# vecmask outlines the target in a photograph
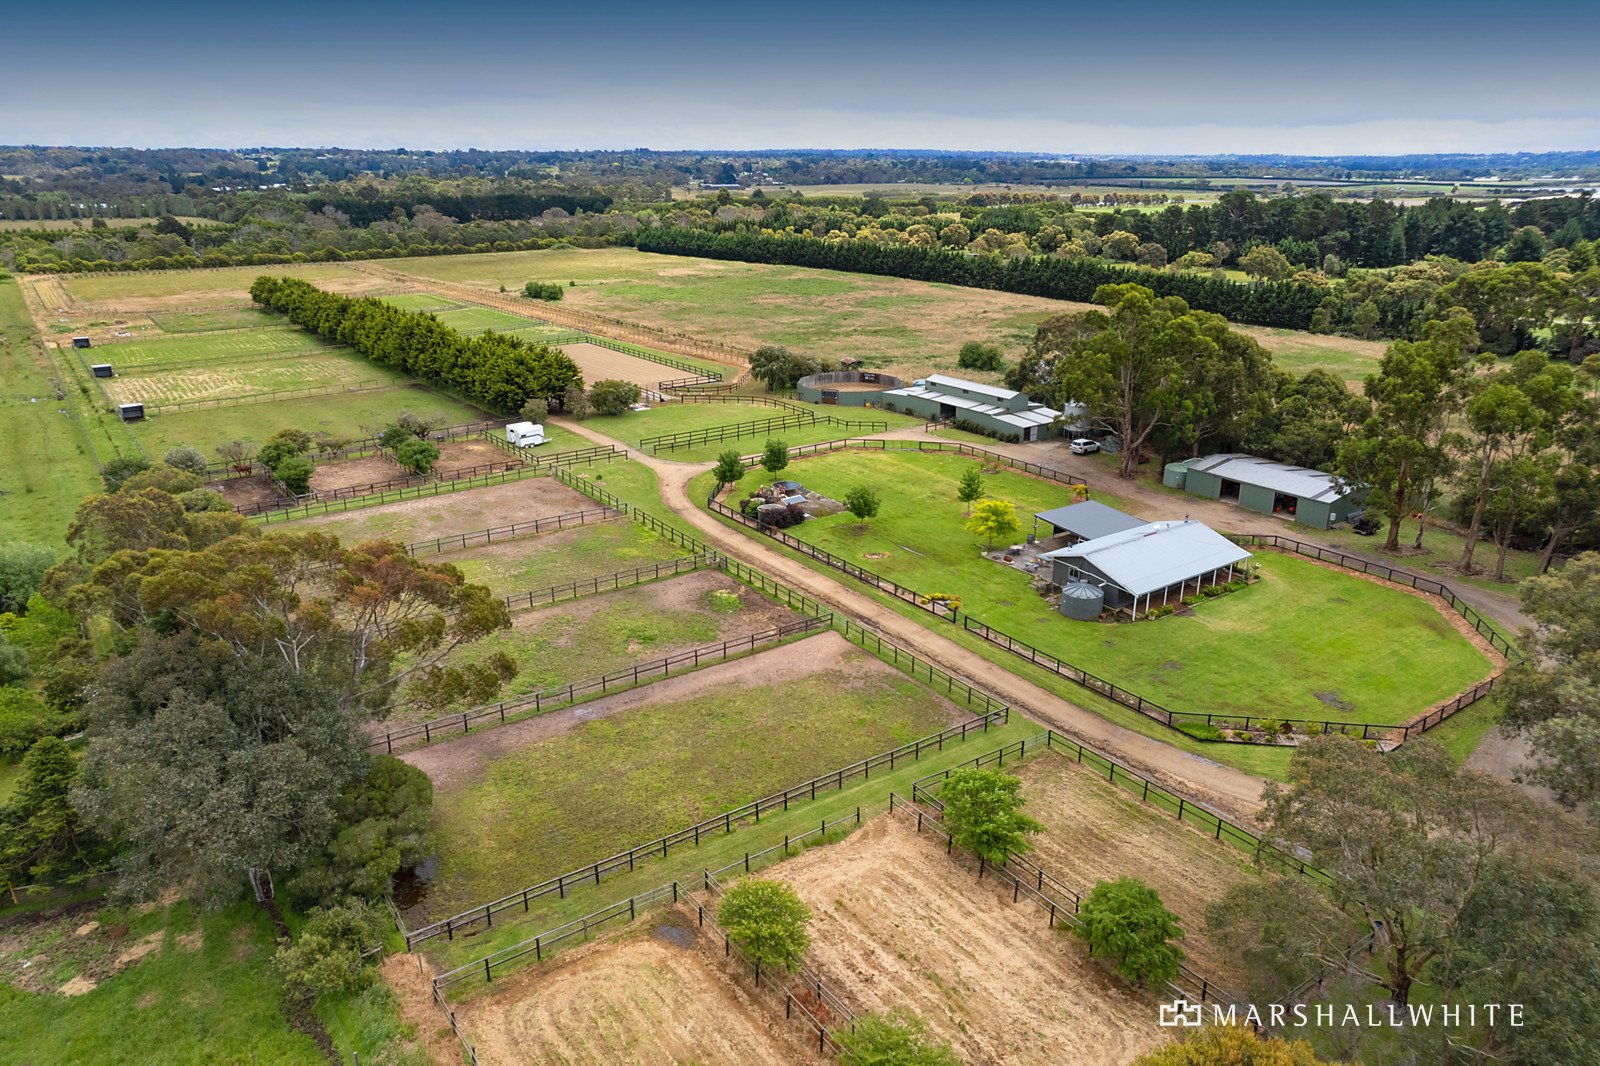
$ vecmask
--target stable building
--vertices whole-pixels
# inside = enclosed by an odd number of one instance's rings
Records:
[[[1223,453],[1166,465],[1163,474],[1163,484],[1206,498],[1230,501],[1260,513],[1287,517],[1314,528],[1325,529],[1358,515],[1368,494],[1365,487],[1344,483],[1333,474],[1240,453]]]
[[[1042,558],[1051,562],[1051,583],[1081,594],[1086,586],[1100,589],[1105,607],[1128,611],[1135,619],[1155,607],[1181,601],[1182,597],[1207,585],[1229,581],[1243,573],[1252,555],[1199,521],[1187,520],[1144,523],[1047,553]]]
[[[914,382],[910,386],[886,390],[880,399],[884,405],[932,420],[948,421],[964,420],[1003,437],[1014,437],[1023,442],[1031,442],[1054,434],[1053,425],[1061,416],[1061,412],[1032,401],[1024,393],[943,375],[934,374]]]

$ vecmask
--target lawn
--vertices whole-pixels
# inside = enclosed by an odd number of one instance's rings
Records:
[[[612,717],[588,721],[563,734],[499,755],[469,783],[435,788],[434,819],[442,860],[428,910],[440,916],[546,878],[883,750],[941,730],[957,716],[949,704],[857,648],[830,665],[803,664],[786,681],[753,682],[748,659],[735,678],[711,684],[692,698],[650,703]],[[811,642],[769,655],[804,655]]]
[[[356,393],[338,393],[295,400],[227,406],[153,415],[130,427],[148,453],[158,456],[173,446],[192,445],[210,456],[218,445],[235,439],[259,443],[279,429],[292,426],[313,432],[323,430],[335,436],[357,438],[368,435],[367,430],[390,423],[398,412],[406,409],[424,418],[437,416],[454,425],[476,422],[491,417],[480,409],[417,385]]]
[[[925,594],[960,594],[965,612],[997,628],[1174,709],[1389,723],[1404,721],[1487,675],[1491,664],[1425,599],[1297,558],[1266,552],[1257,554],[1265,581],[1244,591],[1197,605],[1192,614],[1115,627],[1067,621],[1033,591],[1027,575],[980,558],[977,539],[965,532],[954,485],[971,460],[912,453],[849,452],[798,461],[785,474],[837,499],[854,484],[873,484],[882,496],[882,512],[863,531],[849,514],[814,520],[792,531],[803,539]],[[1062,487],[1008,472],[988,477],[989,494],[1014,501],[1022,516],[1064,502]],[[1370,652],[1378,643],[1403,645],[1407,654],[1375,659]]]
[[[181,334],[260,327],[286,328],[282,316],[254,307],[241,307],[209,311],[158,313],[151,316],[152,322],[165,333]]]
[[[92,363],[110,363],[117,372],[138,368],[153,368],[169,364],[250,359],[313,351],[331,351],[335,347],[303,330],[292,328],[264,328],[258,329],[162,336],[103,344],[84,353],[73,353]]]
[[[462,307],[461,303],[450,298],[431,293],[403,293],[380,297],[381,301],[403,310],[435,313]]]
[[[629,519],[620,519],[438,556],[438,560],[460,567],[471,581],[488,584],[497,594],[505,595],[534,590],[605,575],[679,557],[686,553],[678,546]]]
[[[60,546],[80,499],[101,489],[97,458],[90,441],[88,424],[79,418],[81,394],[70,391],[66,400],[57,400],[51,381],[59,375],[48,354],[37,351],[32,344],[34,329],[16,281],[0,279],[0,453],[6,460],[0,467],[0,541],[20,540]],[[106,440],[106,459],[114,454]],[[74,389],[70,377],[65,388]]]
[[[1045,316],[1085,309],[1085,304],[939,284],[834,271],[651,254],[623,247],[481,254],[388,261],[387,267],[419,278],[517,290],[528,280],[577,284],[566,290],[564,306],[750,348],[776,343],[808,355],[861,358],[871,367],[912,379],[940,371],[999,384],[999,373],[960,371],[954,361],[961,344],[976,340],[999,345],[1010,359],[1018,358]],[[1284,353],[1283,366],[1298,373],[1325,357],[1317,351],[1326,344],[1326,364],[1342,375],[1374,348],[1369,343],[1288,331],[1252,330],[1269,350]]]
[[[803,411],[752,404],[718,404],[668,403],[643,411],[589,419],[584,425],[633,446],[645,437],[767,421],[809,412],[846,421],[873,421],[887,423],[889,430],[923,424],[923,419],[872,409],[802,405]],[[753,432],[745,436],[654,453],[660,458],[686,462],[710,462],[722,451],[732,448],[745,455],[762,451],[768,439],[781,439],[791,447],[877,432],[823,423]]]
[[[476,306],[459,306],[434,314],[442,323],[464,334],[474,334],[489,330],[508,332],[525,329],[534,324],[528,318],[492,308]]]

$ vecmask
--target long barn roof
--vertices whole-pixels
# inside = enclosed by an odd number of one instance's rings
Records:
[[[1199,521],[1185,520],[1144,524],[1048,553],[1043,558],[1085,562],[1134,597],[1156,591],[1251,558],[1249,553]]]
[[[1309,500],[1331,502],[1347,494],[1350,487],[1341,488],[1335,476],[1323,471],[1295,466],[1241,453],[1220,453],[1189,461],[1187,470],[1204,472],[1222,478]]]

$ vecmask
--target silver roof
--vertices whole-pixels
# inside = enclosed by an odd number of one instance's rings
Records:
[[[924,386],[910,386],[898,389],[886,390],[884,396],[901,396],[926,399],[956,407],[960,409],[988,416],[1007,423],[1024,427],[1050,424],[1060,415],[1058,411],[1036,404],[1031,404],[1027,410],[1018,412],[968,397],[954,395]]]
[[[1196,470],[1226,479],[1313,501],[1331,502],[1346,494],[1349,489],[1341,490],[1334,475],[1322,471],[1300,467],[1241,453],[1220,453],[1189,461],[1187,465],[1188,470]]]
[[[1048,553],[1042,558],[1087,563],[1130,594],[1136,596],[1159,590],[1251,558],[1249,553],[1197,520],[1185,520],[1144,524]]]
[[[1012,400],[1021,394],[1015,391],[940,374],[932,374],[923,379],[930,384],[952,387],[1005,400]]]
[[[1097,501],[1089,500],[1037,513],[1035,517],[1060,530],[1064,530],[1084,539],[1088,540],[1144,525],[1144,520],[1132,516]]]

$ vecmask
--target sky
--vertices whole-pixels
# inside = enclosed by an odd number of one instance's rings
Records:
[[[1077,154],[1372,153],[1533,151],[1600,148],[1600,85],[1584,58],[1600,35],[1600,2],[1552,0],[1523,9],[1477,0],[1428,5],[1347,0],[1342,4],[1036,3],[702,2],[438,3],[151,3],[133,6],[90,0],[67,8],[16,4],[0,21],[0,143],[203,147],[278,146],[540,149],[605,148],[929,148]]]

